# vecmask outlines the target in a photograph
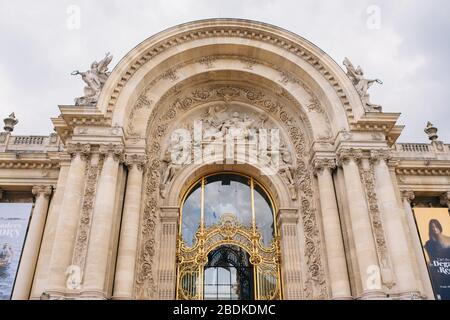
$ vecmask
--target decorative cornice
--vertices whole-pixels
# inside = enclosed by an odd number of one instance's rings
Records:
[[[46,197],[44,198],[49,198],[52,193],[52,186],[46,186],[43,185],[39,186],[34,186],[32,189],[32,194],[37,198],[41,196]]]
[[[0,161],[0,169],[57,169],[60,167],[59,163],[54,161],[50,161],[49,159],[41,160],[35,160],[37,159],[29,160],[17,160],[7,159],[3,159],[1,160]]]
[[[417,176],[450,176],[450,168],[441,168],[437,167],[433,168],[421,167],[397,167],[395,171],[398,175],[412,176],[416,175]]]

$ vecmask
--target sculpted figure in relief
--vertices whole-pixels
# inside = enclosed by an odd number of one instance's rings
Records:
[[[355,87],[362,100],[364,107],[367,112],[382,112],[382,107],[378,105],[370,103],[370,96],[368,93],[369,88],[375,83],[382,84],[384,83],[378,79],[367,79],[364,77],[364,73],[361,67],[359,65],[356,69],[347,57],[343,63],[347,70],[347,74],[350,79]]]
[[[75,105],[95,105],[98,101],[101,90],[110,74],[108,71],[108,66],[114,57],[107,53],[104,59],[99,62],[95,61],[91,65],[90,69],[84,72],[76,71],[72,72],[72,75],[81,75],[82,79],[86,84],[86,86],[84,89],[84,96],[75,99]]]

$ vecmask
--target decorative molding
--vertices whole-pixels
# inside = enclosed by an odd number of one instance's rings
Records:
[[[147,155],[143,154],[126,154],[124,158],[124,163],[127,167],[131,169],[131,167],[135,166],[137,167],[139,171],[143,171],[145,166],[147,163],[148,159]]]
[[[197,89],[182,97],[177,97],[173,103],[169,104],[166,112],[159,116],[156,110],[164,110],[157,105],[146,127],[152,130],[146,134],[154,138],[152,144],[148,148],[149,161],[146,168],[145,181],[144,211],[142,217],[139,253],[136,274],[136,294],[138,298],[155,298],[157,293],[156,288],[156,275],[154,263],[155,257],[155,231],[158,215],[158,203],[160,196],[158,183],[161,179],[161,154],[165,154],[161,147],[161,143],[167,133],[169,123],[197,105],[212,101],[216,99],[228,102],[232,100],[242,100],[267,112],[283,125],[289,137],[296,155],[295,176],[295,185],[301,205],[301,216],[305,239],[305,252],[307,271],[307,277],[304,287],[304,296],[308,299],[326,299],[328,295],[328,289],[323,261],[323,249],[320,228],[317,218],[313,189],[313,173],[306,160],[309,155],[306,146],[306,139],[302,127],[293,115],[279,102],[266,97],[263,92],[249,88],[227,85],[217,85]]]
[[[173,68],[170,68],[162,75],[162,79],[167,80],[169,80],[173,82],[179,79],[178,75],[177,74],[177,69]]]
[[[83,280],[85,264],[87,256],[88,245],[90,233],[96,193],[99,175],[101,170],[101,163],[99,157],[93,157],[86,165],[86,180],[84,192],[82,200],[82,204],[80,218],[76,236],[72,261],[72,265],[78,266],[82,272],[81,277]]]
[[[206,56],[202,58],[201,58],[199,62],[200,64],[205,66],[207,68],[205,69],[210,69],[214,67],[214,62],[216,61],[216,57],[214,56]]]
[[[349,148],[341,148],[337,153],[337,162],[338,166],[342,166],[343,164],[347,164],[348,162],[352,160],[358,163],[364,158],[364,155],[363,150],[359,149]]]
[[[440,199],[440,204],[444,206],[448,206],[446,207],[450,208],[450,191],[448,192],[444,192],[446,193],[441,194]]]
[[[397,175],[408,176],[450,176],[450,168],[440,167],[396,167],[395,171]]]
[[[122,158],[124,151],[124,146],[121,144],[111,144],[113,143],[109,144],[103,145],[105,144],[100,145],[99,151],[100,155],[101,155],[106,158],[107,157],[112,156],[116,162],[117,161],[122,160]]]
[[[57,169],[60,167],[60,163],[55,161],[49,161],[48,159],[42,160],[35,160],[37,159],[29,160],[9,160],[4,159],[0,160],[0,169],[43,169],[48,170],[53,169]]]
[[[237,37],[269,43],[299,57],[309,64],[325,78],[330,83],[344,107],[351,124],[355,123],[354,116],[346,93],[345,93],[338,80],[339,76],[335,75],[329,67],[321,63],[309,50],[295,42],[281,37],[269,32],[257,30],[246,26],[222,26],[210,26],[177,34],[158,43],[151,47],[144,53],[137,57],[128,69],[123,71],[112,92],[108,99],[107,106],[108,104],[107,112],[112,113],[120,93],[130,79],[137,71],[141,67],[158,55],[175,46],[202,38],[213,38],[222,36],[231,37]],[[172,80],[177,78],[170,72],[165,76]],[[248,66],[253,67],[253,63]]]
[[[387,163],[388,161],[392,159],[392,156],[390,151],[385,149],[381,149],[379,150],[371,150],[370,153],[370,161],[374,164],[376,164],[383,160]]]
[[[66,149],[67,152],[72,158],[79,154],[83,160],[86,160],[90,157],[91,153],[91,149],[92,145],[88,143],[68,143]]]
[[[126,131],[128,135],[136,135],[135,131],[134,130],[134,122],[136,115],[136,113],[143,109],[149,109],[153,103],[153,101],[148,99],[146,95],[146,91],[139,96],[139,97],[135,104],[131,110],[128,119],[128,123]]]
[[[330,170],[330,172],[334,170],[337,166],[336,161],[336,159],[332,158],[317,158],[313,160],[313,164],[314,174],[316,175],[326,169]]]
[[[401,197],[403,200],[407,200],[410,204],[415,198],[415,194],[414,191],[410,190],[403,190],[405,191],[401,191]]]
[[[368,205],[369,214],[372,226],[372,230],[375,241],[376,250],[381,269],[381,274],[383,282],[388,288],[392,288],[395,284],[393,268],[389,253],[382,219],[375,187],[375,180],[374,167],[373,163],[369,163],[369,169],[363,169],[361,164],[359,166],[361,181],[365,189],[366,197]]]

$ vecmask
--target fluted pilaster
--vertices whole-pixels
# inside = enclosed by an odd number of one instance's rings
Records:
[[[298,248],[300,241],[297,224],[299,219],[298,209],[287,209],[281,208],[277,216],[277,223],[280,230],[280,237],[281,261],[283,261],[281,266],[284,283],[283,289],[284,293],[284,299],[289,300],[299,300],[303,298],[302,287],[301,259],[300,252]]]

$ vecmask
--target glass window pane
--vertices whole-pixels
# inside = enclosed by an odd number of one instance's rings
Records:
[[[273,238],[274,234],[274,218],[272,206],[267,194],[265,192],[258,184],[255,184],[254,189],[254,199],[256,222],[257,229],[262,237],[263,244],[266,246],[269,246]]]
[[[204,210],[205,214],[205,227],[207,228],[217,223],[222,215],[226,213],[232,213],[237,217],[239,222],[246,226],[251,226],[252,219],[251,208],[251,198],[250,183],[248,178],[236,175],[217,175],[206,178],[205,185],[205,206]]]
[[[182,212],[182,235],[183,239],[188,246],[192,246],[194,241],[194,237],[200,225],[201,213],[201,182],[199,182],[190,192],[185,201],[183,205]]]
[[[222,267],[218,268],[218,284],[230,284],[231,280],[231,275],[230,268],[227,268]]]

